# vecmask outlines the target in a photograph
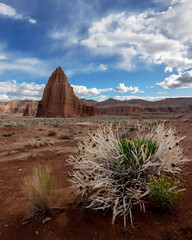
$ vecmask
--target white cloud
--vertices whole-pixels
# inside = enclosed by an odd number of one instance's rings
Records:
[[[107,100],[109,97],[106,95],[98,95],[100,96],[92,97],[91,99],[99,102]]]
[[[183,73],[177,74],[179,75],[173,74],[166,78],[165,79],[163,82],[157,83],[157,86],[159,86],[165,89],[169,89],[169,88],[173,89],[188,88],[192,88],[192,69],[191,71],[187,71]]]
[[[111,88],[102,89],[92,88],[88,88],[85,86],[76,85],[72,85],[72,86],[74,90],[75,95],[81,98],[84,97],[94,96],[99,94],[103,92],[106,92],[114,90]]]
[[[155,98],[154,96],[148,97],[132,96],[115,96],[114,99],[120,100],[124,100],[139,99],[149,101],[156,101],[161,100],[167,98],[178,98],[178,96],[158,96],[158,97],[156,96]],[[179,96],[180,97],[192,97],[190,96]]]
[[[174,67],[178,70],[183,69],[188,69],[192,67],[192,59],[188,58],[190,49],[188,44],[192,39],[191,23],[192,19],[192,0],[186,0],[184,1],[174,2],[167,10],[160,12],[145,11],[145,12],[138,14],[128,15],[124,12],[116,14],[111,14],[97,22],[92,23],[92,25],[89,29],[89,33],[88,38],[81,41],[81,44],[91,49],[96,54],[101,54],[109,56],[119,56],[121,60],[116,65],[116,67],[131,71],[138,63],[143,61],[148,64],[165,64],[165,71],[171,71]]]
[[[27,83],[25,82],[19,83],[15,80],[10,80],[8,81],[0,82],[0,99],[9,101],[10,100],[15,100],[34,99],[39,100],[42,96],[42,95],[45,85],[43,84]]]
[[[98,68],[100,71],[104,71],[107,70],[107,65],[101,64],[98,66]]]
[[[0,62],[0,74],[1,74],[7,71],[22,71],[27,72],[31,74],[41,75],[44,76],[48,76],[49,74],[49,70],[48,72],[46,64],[37,58],[33,58],[27,57],[29,58],[19,58],[15,59],[7,58],[3,61]]]
[[[71,76],[75,74],[82,73],[87,73],[98,72],[102,72],[107,70],[107,65],[102,64],[98,65],[94,64],[95,63],[91,63],[85,66],[83,66],[76,68],[74,67],[73,69],[69,69],[65,71],[67,75],[67,76]]]
[[[78,44],[79,42],[77,35],[77,31],[70,31],[70,32],[66,30],[56,30],[51,32],[47,35],[51,38],[58,41],[57,45],[55,42],[56,46],[59,45],[60,48],[62,46],[66,47],[71,45]]]
[[[37,20],[33,19],[29,17],[26,18],[30,23],[35,24],[37,23]]]
[[[4,94],[0,94],[0,101],[10,101],[11,100],[8,95]]]
[[[138,92],[143,93],[143,91],[140,91],[138,87],[131,87],[133,86],[127,87],[123,84],[125,83],[119,83],[119,84],[115,89],[115,91],[122,93],[128,93],[126,92],[137,93]]]
[[[16,19],[22,20],[26,20],[31,23],[34,24],[36,23],[36,20],[29,17],[26,17],[21,14],[17,13],[16,8],[15,10],[12,6],[2,3],[0,3],[0,17],[6,17],[14,19],[18,20]]]
[[[8,58],[4,55],[0,55],[0,60],[4,60]]]
[[[165,69],[165,72],[172,72],[173,71],[172,67],[168,67],[168,65]]]

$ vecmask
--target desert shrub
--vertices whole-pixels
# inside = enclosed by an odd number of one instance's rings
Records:
[[[89,140],[79,142],[79,154],[75,156],[70,156],[68,162],[72,165],[74,169],[70,179],[73,188],[77,189],[77,194],[81,195],[81,200],[84,201],[87,208],[107,210],[111,208],[113,212],[112,223],[114,222],[117,216],[124,217],[124,226],[128,215],[132,225],[132,206],[139,203],[141,210],[145,211],[145,203],[146,199],[149,195],[149,180],[150,176],[166,173],[178,173],[182,170],[180,166],[188,160],[184,156],[181,148],[178,143],[184,138],[177,136],[172,128],[166,130],[163,123],[151,130],[148,134],[144,133],[141,128],[138,128],[138,137],[135,139],[126,139],[120,138],[118,132],[113,130],[111,126],[100,125],[95,133],[89,134]]]
[[[11,150],[9,150],[8,153],[8,155],[12,155],[14,152]]]
[[[71,135],[67,134],[62,134],[61,137],[60,135],[58,139],[63,140],[69,140],[73,138],[74,137],[70,134]]]
[[[70,127],[69,129],[70,133],[73,133],[75,131],[73,127]]]
[[[23,152],[27,151],[28,147],[27,149],[27,146],[22,146],[20,149],[21,152]]]
[[[51,194],[54,182],[53,177],[49,168],[44,169],[40,166],[36,167],[38,168],[34,168],[32,176],[26,176],[23,181],[23,188],[31,206],[32,211],[37,215],[45,214],[48,209],[49,209],[51,201]]]
[[[40,128],[39,127],[38,131],[46,131],[44,129]]]
[[[170,208],[171,206],[175,201],[180,191],[182,191],[181,186],[181,182],[179,181],[175,181],[170,177],[163,175],[162,175],[158,177],[160,178],[153,177],[155,176],[150,177],[149,182],[149,187],[150,191],[149,196],[152,200],[158,209],[163,210]]]
[[[55,131],[51,130],[48,132],[48,136],[56,136],[57,134]]]
[[[15,134],[11,132],[8,132],[1,135],[5,137],[9,137]]]

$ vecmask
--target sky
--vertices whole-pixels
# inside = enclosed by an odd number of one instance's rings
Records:
[[[92,99],[101,101],[111,98],[122,100],[136,99],[140,98],[146,100],[157,100],[169,97],[192,97],[192,0],[186,0],[84,0],[35,0],[31,1],[21,0],[0,0],[0,101],[32,99],[41,99],[45,85],[53,71],[60,65],[68,78],[69,83],[73,86],[75,94],[80,98]]]

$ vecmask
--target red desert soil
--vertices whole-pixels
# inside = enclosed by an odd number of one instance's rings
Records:
[[[87,132],[95,129],[97,124],[92,117],[84,122],[68,120],[62,124],[57,120],[43,120],[39,122],[26,117],[20,125],[14,123],[17,119],[5,116],[0,122],[0,225],[0,240],[29,240],[33,239],[48,240],[97,240],[101,239],[114,240],[122,240],[126,239],[139,240],[181,240],[192,239],[192,195],[191,191],[192,187],[192,162],[185,166],[181,177],[185,179],[184,186],[187,190],[180,194],[178,200],[171,210],[163,213],[154,211],[148,206],[145,213],[141,213],[137,207],[133,211],[134,228],[129,225],[124,229],[122,219],[117,219],[114,225],[111,225],[111,219],[112,215],[110,211],[105,213],[97,211],[97,212],[86,209],[82,210],[81,206],[74,208],[77,201],[77,197],[74,191],[70,188],[70,184],[67,179],[67,172],[72,169],[66,164],[66,160],[69,154],[77,153],[77,141],[87,136]],[[31,174],[32,170],[38,163],[51,168],[55,178],[56,185],[54,193],[54,199],[53,206],[57,205],[66,207],[68,209],[61,213],[53,213],[43,218],[25,225],[22,225],[23,220],[30,215],[29,206],[21,187],[23,177]],[[185,135],[186,137],[181,144],[185,156],[192,159],[192,114],[188,114],[179,119],[175,120],[168,124],[175,126],[180,135]],[[74,139],[68,140],[59,140],[58,137],[63,134],[72,134]],[[54,130],[57,134],[56,136],[48,137],[48,130]],[[5,137],[1,135],[8,132],[14,133],[11,137]],[[31,121],[35,121],[35,125],[27,124]],[[126,119],[121,123],[125,124],[130,121]]]

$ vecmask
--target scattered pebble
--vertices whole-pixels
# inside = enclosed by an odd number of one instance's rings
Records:
[[[46,222],[52,220],[50,219],[52,218],[49,217],[45,218],[42,222],[43,224],[46,223]]]
[[[37,231],[35,231],[36,235],[39,235],[39,232]]]

